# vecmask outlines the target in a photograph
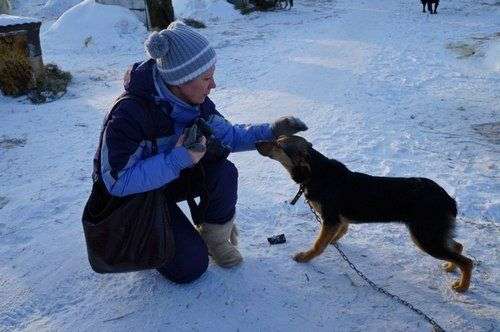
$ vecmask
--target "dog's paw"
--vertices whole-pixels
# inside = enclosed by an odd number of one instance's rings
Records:
[[[295,261],[300,263],[307,262],[310,260],[307,256],[308,256],[306,252],[300,252],[295,255],[294,256],[293,258]]]
[[[465,285],[463,285],[461,280],[458,280],[452,284],[452,288],[457,292],[462,293],[468,290],[469,287]]]
[[[450,262],[446,262],[442,264],[442,268],[443,268],[445,272],[453,272],[455,270],[456,266],[456,265]]]

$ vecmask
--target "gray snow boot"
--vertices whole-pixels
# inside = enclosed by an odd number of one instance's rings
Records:
[[[243,259],[240,253],[236,247],[238,232],[234,222],[234,218],[224,224],[216,224],[204,223],[198,227],[200,234],[207,246],[209,252],[216,264],[222,267],[227,268],[237,265],[242,262]]]

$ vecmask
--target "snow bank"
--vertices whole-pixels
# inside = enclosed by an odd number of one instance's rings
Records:
[[[5,26],[12,25],[29,23],[40,22],[38,19],[29,17],[22,17],[10,15],[2,14],[0,16],[0,26]]]
[[[81,0],[48,0],[46,4],[40,9],[39,16],[46,18],[57,18],[61,16],[64,12],[83,1]]]
[[[105,53],[113,52],[135,48],[144,41],[147,31],[141,21],[128,9],[118,6],[96,4],[94,0],[85,0],[65,12],[49,29],[43,36],[44,47],[55,48],[62,48],[65,50],[75,50],[90,49]]]
[[[174,0],[172,1],[176,17],[181,18],[193,18],[205,21],[229,21],[242,16],[231,4],[224,0]]]
[[[491,45],[486,54],[485,59],[485,63],[487,67],[496,72],[500,72],[500,41],[496,41],[491,44]]]

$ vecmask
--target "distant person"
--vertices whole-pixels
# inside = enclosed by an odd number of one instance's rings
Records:
[[[145,42],[145,47],[152,59],[134,64],[126,74],[124,80],[125,94],[136,98],[122,100],[115,108],[104,131],[103,141],[96,155],[96,162],[100,165],[98,178],[105,186],[110,195],[120,197],[164,187],[175,240],[175,257],[170,263],[158,269],[160,273],[173,282],[184,283],[194,280],[207,270],[209,253],[217,265],[228,268],[237,265],[243,260],[236,246],[237,234],[235,223],[235,208],[237,200],[238,172],[236,166],[226,159],[227,155],[220,154],[221,147],[233,152],[254,150],[256,141],[274,138],[284,134],[290,135],[308,128],[303,122],[293,117],[283,117],[270,124],[233,125],[219,113],[208,95],[216,86],[214,79],[216,55],[214,50],[202,35],[180,22],[173,22],[168,28],[159,32],[153,32]],[[202,223],[195,229],[175,203],[186,199],[190,191],[198,196],[204,189],[207,194],[207,206]],[[204,120],[215,136],[207,148],[207,137],[202,138],[195,149],[186,145],[184,131],[200,118]],[[196,176],[190,171],[197,163],[203,166],[204,176]],[[158,153],[153,156],[150,130],[153,130]],[[147,113],[152,114],[153,119],[148,118]],[[147,106],[151,112],[144,112]]]

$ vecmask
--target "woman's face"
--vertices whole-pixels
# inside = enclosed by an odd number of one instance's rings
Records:
[[[214,79],[215,66],[212,67],[196,79],[180,85],[172,87],[172,92],[180,98],[188,103],[193,105],[197,105],[202,104],[205,99],[209,94],[211,90],[216,87]]]

